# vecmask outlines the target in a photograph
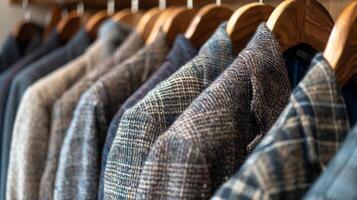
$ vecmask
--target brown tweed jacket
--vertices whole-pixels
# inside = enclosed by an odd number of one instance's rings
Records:
[[[40,199],[49,200],[53,198],[54,185],[58,163],[59,155],[63,140],[66,132],[72,119],[75,108],[82,94],[86,90],[99,78],[112,69],[115,65],[120,63],[132,55],[144,45],[144,41],[139,34],[133,31],[113,55],[110,59],[106,60],[104,64],[98,64],[93,71],[84,77],[72,87],[64,93],[62,97],[56,101],[53,107],[51,126],[51,130],[48,147],[48,152],[44,174],[42,175],[40,191]]]
[[[286,105],[291,91],[286,67],[284,61],[282,50],[278,42],[266,26],[262,24],[245,49],[241,52],[236,60],[209,88],[205,90],[162,136],[157,140],[150,153],[142,171],[136,199],[208,199],[217,188],[233,173],[241,166],[250,150],[270,128]]]

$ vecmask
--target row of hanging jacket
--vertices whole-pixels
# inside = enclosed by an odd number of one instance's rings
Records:
[[[200,8],[182,7],[154,8],[142,13],[134,2],[131,10],[124,10],[114,13],[113,7],[90,16],[81,8],[63,15],[56,9],[47,27],[43,28],[28,19],[18,25],[1,45],[0,58],[0,134],[1,150],[0,199],[5,200],[140,199],[210,199],[214,200],[235,199],[357,199],[357,123],[357,1],[352,1],[334,22],[326,9],[317,0],[285,0],[275,8],[263,3],[250,3],[234,11],[219,1]]]

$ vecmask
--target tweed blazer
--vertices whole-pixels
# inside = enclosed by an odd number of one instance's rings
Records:
[[[165,34],[160,33],[153,43],[145,47],[130,58],[124,62],[116,66],[108,73],[101,78],[83,94],[76,108],[72,122],[64,139],[60,155],[58,170],[56,177],[54,199],[58,200],[63,199],[97,199],[98,197],[101,155],[108,126],[112,117],[118,109],[130,95],[146,81],[149,77],[164,61],[169,48],[167,43]]]
[[[277,121],[264,138],[250,155],[240,170],[223,185],[212,199],[216,200],[225,199],[301,199],[312,184],[333,157],[350,130],[350,126],[344,100],[335,76],[334,72],[325,59],[319,53],[312,63],[313,67],[301,82],[294,90],[289,103]]]
[[[79,80],[87,73],[91,71],[99,63],[104,59],[110,56],[106,50],[106,41],[99,38],[94,44],[90,46],[86,53],[66,65],[40,80],[30,87],[25,93],[21,101],[17,114],[14,127],[13,136],[11,143],[10,161],[7,179],[7,192],[6,190],[7,199],[39,199],[39,187],[46,161],[48,143],[50,132],[52,107],[55,101],[69,88]]]
[[[55,103],[52,110],[53,110],[51,120],[51,129],[48,145],[48,150],[45,168],[41,179],[40,192],[40,199],[49,200],[53,198],[53,194],[60,151],[65,134],[70,124],[76,105],[77,105],[81,95],[101,76],[111,69],[116,64],[124,60],[130,56],[129,52],[134,52],[140,48],[143,44],[142,39],[136,34],[135,34],[123,42],[113,54],[114,55],[103,63],[99,63],[91,72],[86,75],[63,94]],[[128,33],[127,28],[119,26],[118,29],[105,31],[105,33],[114,34],[117,44],[122,43],[117,40],[123,41],[126,38]]]
[[[191,103],[198,95],[214,81],[217,76],[233,62],[232,48],[232,44],[226,32],[226,23],[223,23],[201,49],[198,55],[175,73],[152,90],[140,101],[134,106],[126,111],[122,118],[109,155],[105,172],[104,194],[106,199],[134,199],[139,181],[140,174],[143,164],[152,145],[158,136],[162,134]]]
[[[313,185],[307,194],[303,199],[309,200],[321,199],[319,200],[339,199],[350,200],[357,199],[357,190],[356,192],[357,182],[356,176],[357,170],[357,126],[355,126],[353,130],[347,136],[341,148],[337,153],[324,171],[323,173]]]
[[[176,71],[183,65],[193,58],[197,54],[197,50],[191,45],[190,41],[182,35],[178,35],[176,39],[174,44],[168,55],[164,64],[151,76],[149,80],[144,83],[134,94],[129,97],[121,107],[112,120],[107,133],[105,144],[103,149],[101,165],[101,174],[100,181],[99,198],[100,200],[104,198],[104,174],[106,166],[107,158],[113,142],[118,126],[123,115],[125,111],[135,105],[139,101],[151,90],[162,81],[166,79]]]
[[[288,75],[287,68],[308,68],[295,56],[283,56],[282,49],[277,40],[263,22],[245,49],[243,49],[234,62],[211,86],[207,88],[158,140],[152,148],[140,177],[140,182],[136,199],[208,199],[221,184],[241,166],[250,150],[271,127],[287,104],[291,92]],[[284,60],[289,60],[290,66],[286,66]]]

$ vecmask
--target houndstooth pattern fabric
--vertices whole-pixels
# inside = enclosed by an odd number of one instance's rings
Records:
[[[169,48],[166,41],[166,34],[160,33],[154,42],[150,45],[143,48],[133,56],[115,67],[108,73],[103,76],[83,94],[76,108],[72,122],[64,139],[61,151],[58,169],[56,177],[54,197],[55,200],[66,199],[97,199],[98,195],[101,155],[108,126],[111,118],[129,96],[146,81],[149,77],[164,61]]]
[[[136,199],[208,199],[212,194],[229,176],[235,172],[244,161],[249,151],[269,129],[277,119],[288,102],[291,91],[287,72],[281,48],[278,42],[266,26],[262,24],[245,49],[243,49],[235,61],[211,86],[207,88],[158,140],[152,148],[142,171]]]
[[[51,200],[53,197],[54,186],[58,164],[59,156],[64,137],[72,119],[75,108],[78,103],[81,96],[93,83],[110,70],[117,64],[125,60],[141,48],[144,44],[144,43],[140,36],[134,31],[128,37],[113,54],[113,56],[102,64],[98,64],[93,71],[84,77],[64,93],[61,98],[56,101],[53,108],[51,123],[51,131],[48,146],[48,151],[45,169],[41,179],[40,195],[40,199],[47,200]]]
[[[232,48],[232,44],[226,32],[226,25],[224,22],[209,40],[201,49],[198,55],[192,60],[182,67],[175,73],[152,90],[140,101],[136,105],[125,112],[120,123],[118,130],[108,157],[107,166],[105,170],[104,189],[104,195],[106,199],[134,199],[135,197],[142,167],[151,147],[159,135],[163,133],[203,90],[209,86],[223,70],[227,68],[233,61]]]
[[[295,88],[293,93],[290,98],[290,102],[281,115],[278,120],[254,151],[248,158],[240,170],[222,186],[212,199],[214,200],[229,199],[302,199],[305,193],[323,170],[339,148],[341,143],[350,129],[345,103],[337,82],[334,72],[322,55],[318,54],[312,63],[313,67],[301,83]]]
[[[85,74],[89,72],[99,63],[110,56],[105,49],[106,45],[102,40],[97,40],[83,55],[38,81],[27,89],[21,101],[17,114],[14,126],[13,137],[11,145],[10,158],[7,180],[7,195],[6,199],[39,199],[39,193],[41,177],[45,167],[48,145],[48,140],[50,135],[51,117],[52,107],[55,101],[69,88],[82,78]]]
[[[356,192],[357,182],[356,176],[357,168],[357,126],[355,126],[351,132],[347,136],[341,148],[329,164],[327,168],[323,173],[313,185],[307,194],[304,198],[306,200],[314,200],[318,199],[323,200],[339,199],[350,200],[357,199],[357,190]]]

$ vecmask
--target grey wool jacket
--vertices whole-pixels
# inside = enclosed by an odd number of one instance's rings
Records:
[[[109,155],[105,172],[104,185],[104,195],[106,199],[134,199],[137,191],[141,171],[151,147],[159,135],[161,135],[204,89],[210,85],[222,71],[226,69],[233,61],[232,48],[232,44],[225,30],[226,24],[222,24],[216,31],[206,44],[201,49],[198,55],[167,79],[161,83],[152,90],[140,101],[133,107],[129,109],[124,113],[111,149]]]

